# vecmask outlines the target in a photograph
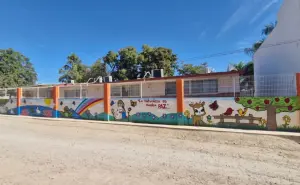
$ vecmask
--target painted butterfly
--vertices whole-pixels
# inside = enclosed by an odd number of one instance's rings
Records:
[[[134,107],[137,105],[137,101],[130,100],[131,106]]]

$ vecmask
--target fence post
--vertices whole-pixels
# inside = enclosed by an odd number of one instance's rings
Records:
[[[234,76],[233,78],[233,92],[234,98],[236,95],[236,80]]]
[[[110,121],[109,116],[110,118],[110,110],[111,94],[111,85],[109,83],[105,83],[104,86],[104,111],[105,115],[104,120],[106,121]]]
[[[53,117],[57,118],[60,116],[58,116],[59,100],[59,86],[55,86],[55,88],[54,86],[52,91],[53,95],[53,99],[54,105],[53,110],[54,108],[54,113]]]
[[[296,86],[297,96],[300,96],[300,73],[296,73]]]
[[[299,100],[297,103],[299,103],[300,105],[300,73],[296,73],[296,92],[297,90],[296,94]],[[298,114],[298,124],[300,124],[300,111]]]
[[[17,115],[21,115],[21,108],[22,94],[22,88],[17,88]]]
[[[183,125],[184,123],[184,80],[182,79],[177,79],[176,82],[176,91],[177,107],[177,113],[178,117],[177,115],[178,120],[177,120],[179,125]]]

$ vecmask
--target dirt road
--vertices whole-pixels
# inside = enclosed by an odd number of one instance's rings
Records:
[[[300,184],[300,145],[294,141],[274,136],[262,136],[234,133],[228,133],[201,131],[185,131],[157,128],[150,128],[68,121],[52,121],[20,118],[0,117],[0,185],[49,185],[88,185],[99,184],[119,185],[123,184],[134,185],[146,185],[203,184],[207,185],[214,184],[247,184],[251,185],[274,184],[282,185],[289,184]]]

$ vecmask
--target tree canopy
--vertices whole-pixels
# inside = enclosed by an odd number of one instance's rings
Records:
[[[138,64],[139,66],[138,57],[138,53],[134,47],[128,47],[120,49],[117,53],[116,53],[112,51],[109,51],[106,56],[103,57],[103,59],[104,63],[108,66],[110,71],[110,75],[116,80],[121,80],[136,79],[138,75]]]
[[[171,49],[166,48],[162,47],[151,47],[147,45],[143,45],[142,50],[140,53],[133,47],[127,47],[120,49],[117,53],[113,51],[109,51],[103,58],[104,63],[109,67],[110,73],[114,80],[123,80],[136,79],[139,77],[143,77],[146,71],[150,71],[154,69],[164,69],[164,76],[173,76],[177,68],[177,55],[173,53]]]
[[[81,59],[74,53],[67,57],[67,61],[65,65],[59,70],[59,74],[61,75],[59,78],[59,82],[70,82],[68,81],[73,80],[77,83],[84,82],[85,80],[85,75],[87,71],[87,68],[84,64],[83,66]]]
[[[3,49],[5,50],[0,50],[0,88],[24,86],[33,85],[36,83],[37,79],[37,74],[29,58],[28,58],[22,54],[12,49]]]
[[[176,54],[174,54],[172,50],[168,48],[160,47],[151,47],[147,45],[143,45],[142,47],[142,51],[139,55],[139,60],[140,62],[142,75],[146,71],[150,71],[154,69],[164,69],[164,75],[167,76],[174,76],[176,70],[178,69],[177,60],[178,59]]]
[[[178,70],[178,72],[179,74],[184,76],[185,75],[189,75],[202,74],[206,73],[206,69],[204,65],[199,65],[187,64],[183,64]]]
[[[265,111],[267,106],[271,105],[274,106],[278,106],[278,108],[276,110],[277,113],[284,112],[293,112],[300,109],[299,101],[299,97],[263,97],[265,98],[259,97],[237,97],[235,100],[235,102],[244,106],[244,107],[252,109],[258,111]]]
[[[105,77],[103,76],[111,75],[113,78],[113,80],[130,80],[139,78],[143,78],[146,72],[150,72],[155,69],[164,69],[164,76],[173,76],[177,70],[180,75],[186,75],[201,74],[206,73],[207,62],[200,65],[184,64],[179,67],[177,60],[178,60],[177,55],[173,53],[171,49],[163,47],[152,47],[147,45],[143,45],[140,52],[134,47],[130,46],[123,48],[116,52],[114,51],[109,51],[106,55],[99,59],[91,66],[84,65],[80,58],[74,53],[67,57],[67,61],[65,65],[60,69],[59,74],[61,75],[59,79],[60,82],[68,82],[73,79],[77,83],[83,83],[87,82],[91,78],[97,78],[100,76]]]
[[[277,22],[273,23],[272,23],[265,25],[265,26],[262,30],[262,37],[264,37],[260,40],[254,43],[251,48],[247,48],[245,49],[245,53],[251,56],[253,56],[255,52],[259,49],[265,40],[268,35],[273,31],[277,24]]]
[[[87,71],[84,77],[85,82],[86,82],[91,78],[96,79],[100,76],[105,77],[103,76],[107,76],[106,65],[100,60],[102,59],[98,59],[91,67],[88,67]]]
[[[238,71],[243,71],[245,67],[245,63],[241,61],[241,62],[234,64],[233,65],[234,68]]]

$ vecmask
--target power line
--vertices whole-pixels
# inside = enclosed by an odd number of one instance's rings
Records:
[[[230,51],[222,52],[208,55],[201,57],[195,57],[189,58],[184,60],[180,59],[182,61],[187,61],[200,60],[210,58],[218,57],[223,56],[230,55],[238,53],[244,52],[246,51],[244,50],[248,48],[242,48],[244,49],[239,49]],[[262,46],[258,49],[262,49],[274,47],[282,45],[290,44],[298,42],[300,42],[300,39],[295,40],[285,41],[284,41],[273,44],[269,44],[264,46]]]
[[[219,57],[229,55],[240,53],[244,53],[246,48],[241,48],[243,49],[238,49],[230,51],[228,51],[217,53],[212,54],[200,57],[193,57],[185,59],[178,59],[178,61],[184,61],[182,62],[190,61],[206,59],[211,58]],[[274,43],[275,44],[270,44],[263,46],[262,46],[258,49],[264,49],[268,48],[275,47],[282,45],[292,44],[295,43],[300,42],[300,39],[297,39],[293,40],[285,41]],[[140,66],[137,68],[141,69],[145,69],[145,67]],[[124,69],[128,69],[132,70],[132,68],[121,68]]]

